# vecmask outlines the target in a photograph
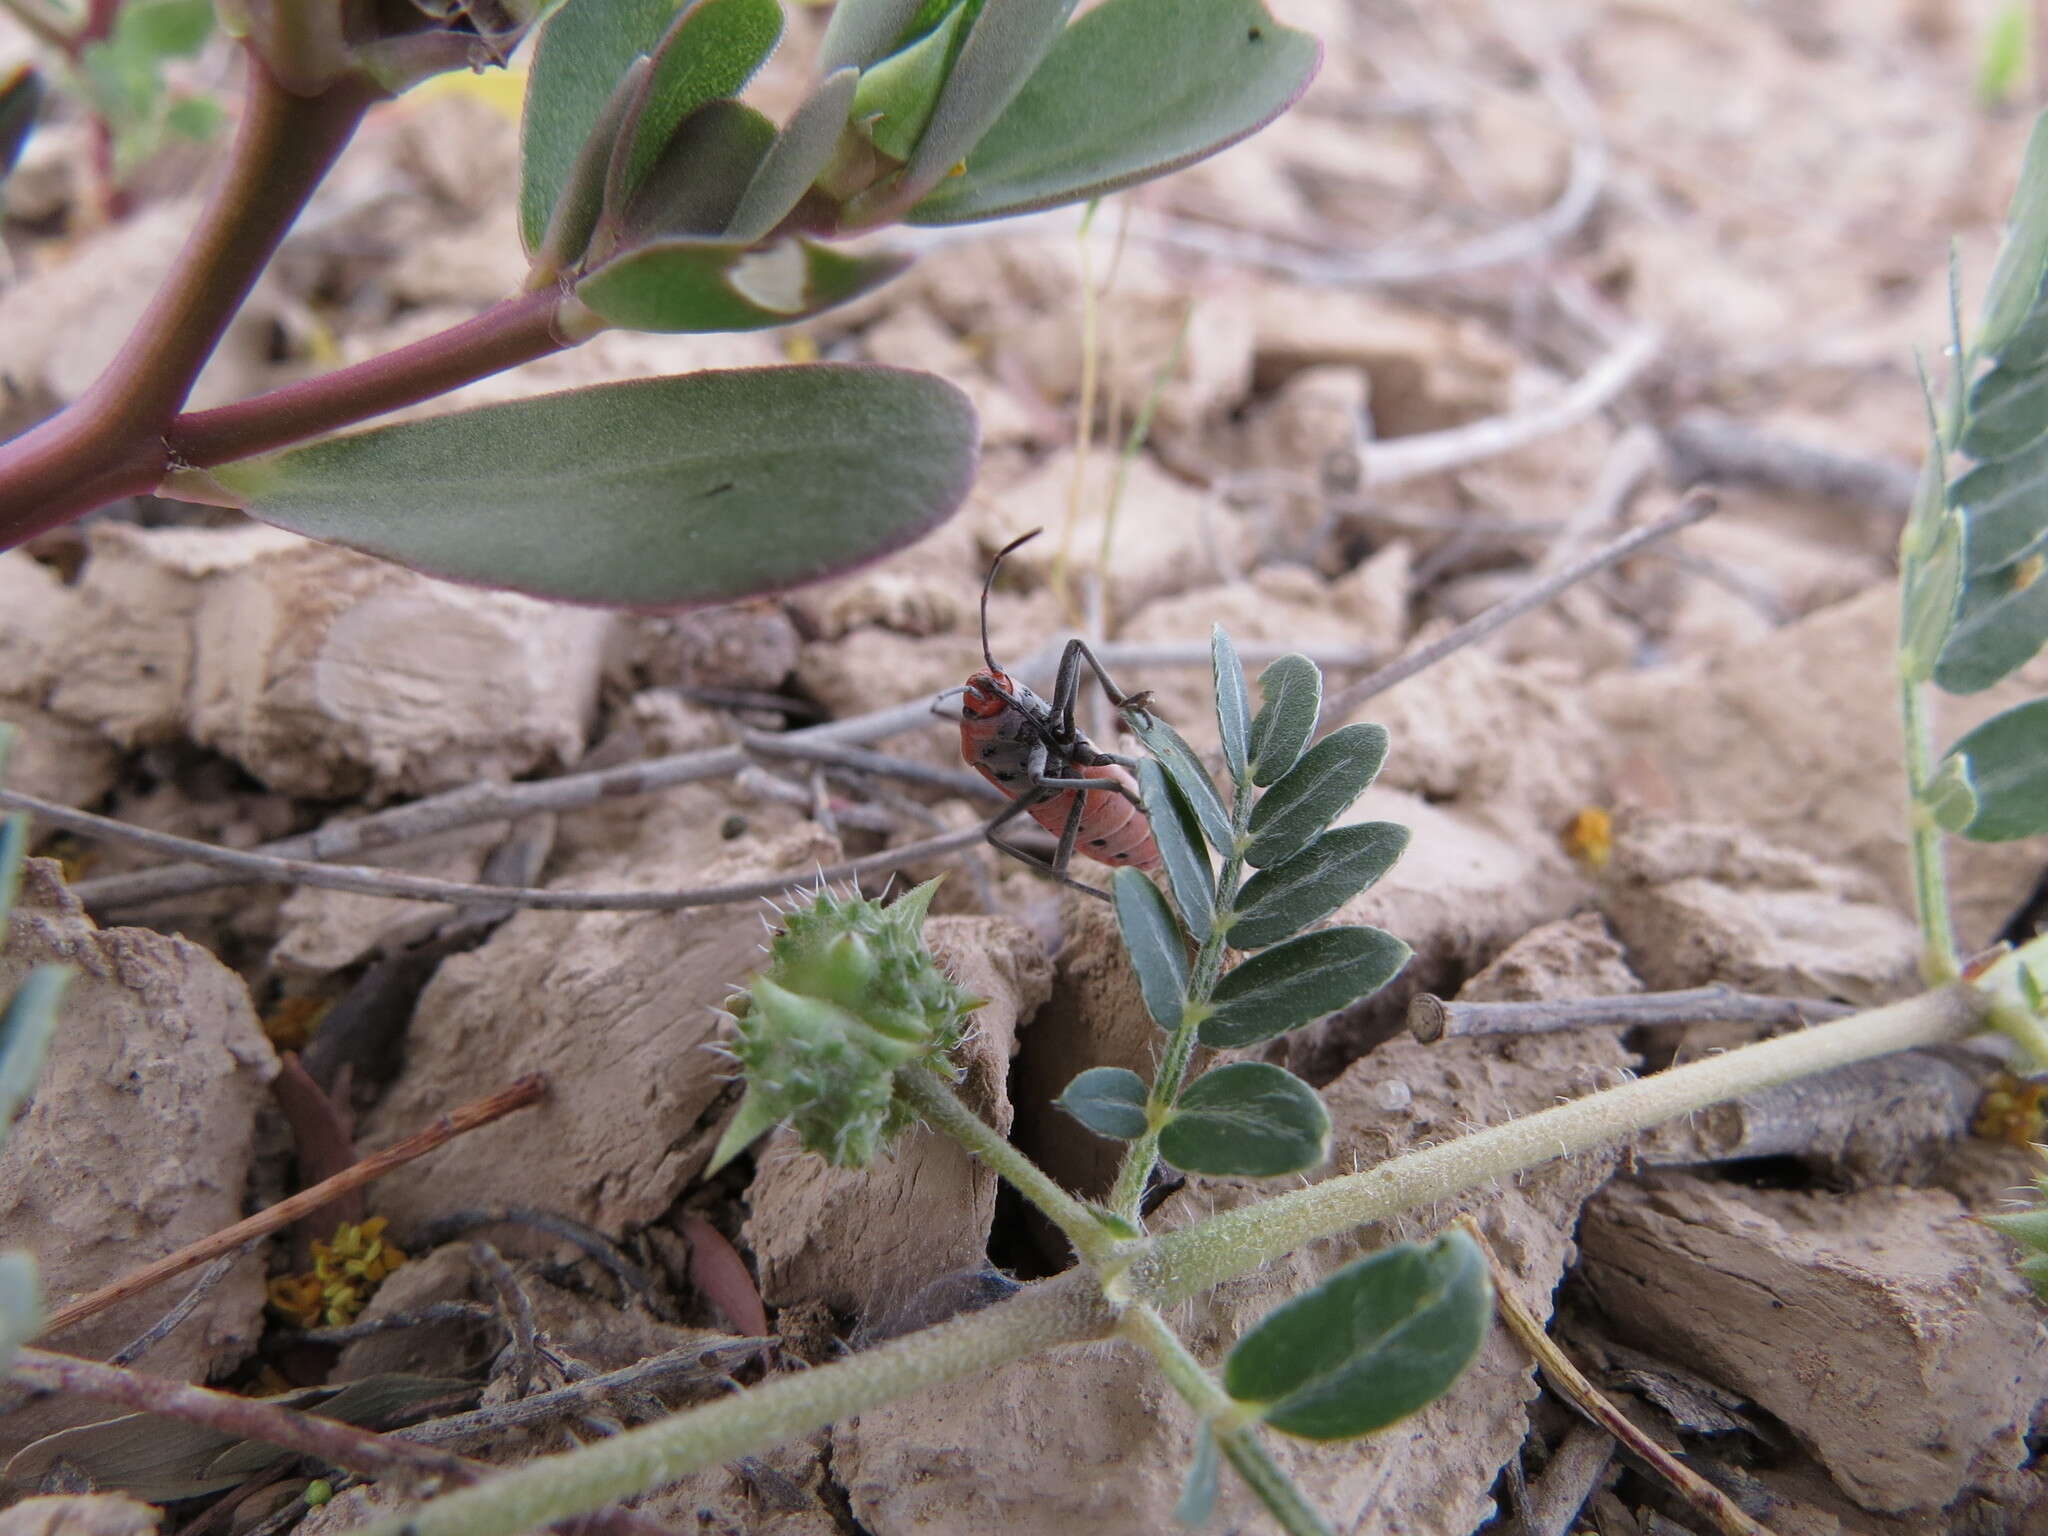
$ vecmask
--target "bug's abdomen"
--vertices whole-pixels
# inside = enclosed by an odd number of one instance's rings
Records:
[[[1029,815],[1056,838],[1063,833],[1076,796],[1084,796],[1075,852],[1108,865],[1149,870],[1158,868],[1161,859],[1146,815],[1123,796],[1112,791],[1088,792],[1068,789],[1029,809]],[[1107,763],[1069,771],[1081,777],[1119,781],[1136,791],[1136,783],[1122,766]]]

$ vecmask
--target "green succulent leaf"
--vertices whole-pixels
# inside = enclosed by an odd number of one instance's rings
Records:
[[[1144,1134],[1150,1124],[1146,1112],[1147,1084],[1134,1072],[1124,1068],[1101,1067],[1084,1070],[1069,1083],[1055,1104],[1099,1137],[1130,1141]]]
[[[1121,934],[1138,977],[1149,1014],[1162,1029],[1170,1031],[1178,1027],[1187,998],[1188,964],[1185,939],[1164,896],[1142,872],[1126,867],[1115,870],[1112,876],[1112,898]]]
[[[1157,759],[1147,758],[1139,763],[1138,777],[1150,822],[1179,912],[1195,942],[1205,942],[1213,925],[1215,873],[1197,816]]]
[[[864,125],[876,149],[898,161],[908,161],[929,122],[957,53],[962,29],[970,19],[966,8],[956,8],[934,28],[908,47],[862,71],[853,104],[853,117]]]
[[[1167,772],[1194,812],[1211,846],[1226,851],[1233,841],[1231,820],[1211,778],[1192,748],[1168,722],[1146,710],[1125,711],[1125,721]]]
[[[24,1251],[0,1252],[0,1373],[9,1367],[20,1346],[31,1340],[41,1329],[43,1320],[36,1266],[32,1255]]]
[[[790,239],[760,250],[718,241],[677,240],[651,242],[603,266],[577,285],[577,298],[609,325],[652,332],[737,332],[779,326],[833,308],[893,280],[910,262],[904,254],[849,255],[810,240]]]
[[[1935,665],[1934,682],[1950,693],[1967,694],[1987,689],[2029,662],[2048,639],[2048,582],[2040,568],[2021,564],[1967,579],[1963,585],[1959,615]]]
[[[621,159],[615,207],[634,195],[683,124],[710,102],[737,96],[773,51],[781,36],[783,16],[779,0],[686,0],[653,52],[653,70],[637,112],[630,115],[631,149]]]
[[[0,819],[0,943],[5,941],[9,916],[17,895],[28,842],[28,819],[25,813],[16,813]],[[4,768],[7,745],[11,742],[12,731],[0,732],[0,768]]]
[[[2026,149],[2019,180],[2008,214],[2005,238],[1987,284],[1982,321],[1976,343],[1977,352],[2007,361],[2012,342],[2036,310],[2048,271],[2048,116],[2037,118]]]
[[[1322,674],[1306,656],[1290,654],[1277,658],[1260,675],[1261,706],[1251,726],[1248,749],[1252,764],[1252,782],[1260,787],[1270,786],[1295,766],[1313,734],[1321,713]]]
[[[820,70],[828,72],[851,66],[864,70],[893,52],[918,15],[924,0],[841,0],[834,8],[820,47]]]
[[[578,264],[588,251],[604,207],[608,168],[626,118],[643,93],[652,71],[652,60],[641,54],[626,67],[569,170],[540,239],[531,247],[535,270],[545,281]]]
[[[1160,1135],[1159,1151],[1168,1163],[1190,1173],[1231,1177],[1275,1177],[1316,1167],[1327,1157],[1330,1125],[1327,1111],[1311,1086],[1281,1068],[1265,1062],[1239,1062],[1217,1067],[1183,1091]]]
[[[1249,746],[1251,723],[1243,668],[1232,643],[1220,624],[1212,626],[1212,673],[1222,747],[1228,770],[1241,792],[1248,779],[1250,761]]]
[[[1278,1307],[1241,1339],[1226,1362],[1222,1384],[1235,1400],[1258,1407],[1265,1424],[1282,1432],[1314,1440],[1346,1439],[1369,1433],[1417,1411],[1446,1392],[1475,1356],[1490,1322],[1492,1298],[1484,1260],[1469,1235],[1453,1229],[1426,1246],[1403,1242],[1344,1267],[1304,1294]]]
[[[1388,751],[1389,737],[1384,727],[1374,723],[1341,727],[1316,744],[1262,797],[1249,819],[1250,842],[1245,862],[1262,869],[1291,857],[1347,809],[1376,777]]]
[[[2009,709],[1977,726],[1952,746],[1934,783],[1941,785],[1951,765],[1961,765],[1971,795],[1970,815],[1961,821],[1943,816],[1942,825],[1975,841],[2003,841],[2048,834],[2048,698],[2037,698]]]
[[[1393,822],[1369,822],[1331,829],[1282,862],[1268,866],[1243,885],[1227,933],[1233,948],[1255,949],[1279,942],[1335,911],[1346,901],[1378,880],[1407,847],[1409,829]]]
[[[578,161],[586,158],[586,145],[605,121],[618,84],[636,59],[654,52],[676,15],[682,0],[568,0],[551,15],[540,32],[529,74],[521,127],[521,181],[519,211],[522,238],[529,254],[540,252],[558,202],[577,178]],[[605,159],[609,159],[617,122],[602,144]]]
[[[1175,1520],[1181,1525],[1193,1529],[1206,1525],[1212,1517],[1219,1488],[1219,1460],[1215,1436],[1209,1423],[1204,1421],[1198,1428],[1194,1454],[1183,1489],[1174,1509]]]
[[[745,192],[776,140],[775,125],[759,112],[737,101],[717,100],[704,105],[681,124],[639,182],[620,219],[623,238],[629,248],[654,239],[714,239],[728,227]]]
[[[1031,79],[1057,41],[1076,0],[1001,0],[979,6],[904,173],[903,196],[916,199],[937,185],[970,156]]]
[[[5,182],[33,130],[43,95],[41,78],[30,65],[23,64],[0,76],[0,184]]]
[[[1320,46],[1309,34],[1281,26],[1258,0],[1110,0],[1060,32],[1034,73],[993,125],[945,163],[966,159],[965,173],[939,182],[907,216],[912,223],[949,224],[979,221],[1092,199],[1183,167],[1246,137],[1279,115],[1303,92],[1320,59]],[[937,127],[928,139],[937,153]]]
[[[1260,1043],[1331,1014],[1380,989],[1400,971],[1412,953],[1408,945],[1388,932],[1368,926],[1344,926],[1307,934],[1257,954],[1221,978],[1212,992],[1213,1011],[1198,1028],[1202,1044],[1215,1048],[1237,1048]]]
[[[577,602],[657,609],[726,602],[842,573],[905,545],[937,525],[959,505],[970,483],[976,446],[972,410],[956,389],[929,375],[875,367],[817,365],[691,374],[606,385],[378,428],[221,466],[209,474],[255,516],[312,537],[356,547],[437,575]]]
[[[797,207],[806,192],[829,165],[850,116],[859,72],[847,67],[825,77],[794,113],[760,163],[731,216],[727,232],[729,239],[747,245],[761,240]]]

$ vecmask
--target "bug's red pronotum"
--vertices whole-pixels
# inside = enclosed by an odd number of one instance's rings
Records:
[[[1062,654],[1050,703],[1004,672],[995,664],[988,641],[988,597],[1003,558],[1042,530],[1034,530],[1004,546],[991,563],[981,598],[981,639],[986,668],[968,678],[962,697],[961,746],[963,759],[1013,800],[985,828],[989,843],[1060,881],[1096,895],[1103,893],[1071,879],[1066,872],[1075,852],[1108,865],[1155,869],[1161,859],[1132,770],[1134,760],[1098,750],[1076,729],[1075,708],[1084,661],[1118,709],[1142,708],[1149,695],[1127,695],[1117,688],[1083,640],[1070,639]],[[1059,840],[1049,862],[1002,838],[1001,828],[1020,815],[1028,815]]]

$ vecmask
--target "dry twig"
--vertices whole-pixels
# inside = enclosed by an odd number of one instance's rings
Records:
[[[1568,1359],[1512,1289],[1511,1279],[1470,1214],[1456,1219],[1478,1246],[1492,1275],[1499,1314],[1541,1368],[1553,1389],[1579,1412],[1618,1441],[1713,1522],[1727,1536],[1771,1536],[1770,1531],[1741,1510],[1727,1495],[1697,1474],[1647,1436]]]
[[[463,1134],[538,1101],[545,1091],[545,1079],[536,1074],[523,1077],[496,1093],[455,1110],[394,1145],[371,1154],[343,1172],[159,1260],[58,1310],[45,1324],[44,1334],[55,1333],[187,1270],[217,1258],[289,1224]]]
[[[1708,492],[1690,492],[1671,513],[1630,533],[1489,608],[1433,642],[1418,649],[1325,700],[1324,719],[1339,719],[1370,699],[1429,668],[1451,654],[1486,637],[1525,614],[1549,602],[1561,592],[1637,552],[1641,548],[1705,518],[1718,508],[1715,500]]]
[[[1684,990],[1565,1000],[1493,1002],[1452,1002],[1430,994],[1419,994],[1410,1004],[1406,1022],[1417,1040],[1428,1042],[1453,1037],[1542,1033],[1601,1026],[1677,1026],[1709,1022],[1739,1022],[1793,1028],[1855,1013],[1854,1006],[1825,1000],[1745,994],[1718,984]]]

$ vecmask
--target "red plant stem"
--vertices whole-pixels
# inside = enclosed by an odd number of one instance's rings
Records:
[[[72,406],[0,448],[0,547],[6,547],[116,498],[152,490],[172,462],[163,434],[264,267],[378,94],[368,81],[345,79],[315,98],[288,94],[251,52],[246,106],[227,164],[186,244],[126,344],[99,379]]]
[[[207,467],[288,444],[442,394],[453,388],[549,354],[573,344],[557,332],[554,321],[564,295],[551,287],[502,301],[471,320],[384,355],[224,407],[176,417],[163,438],[175,463]]]

